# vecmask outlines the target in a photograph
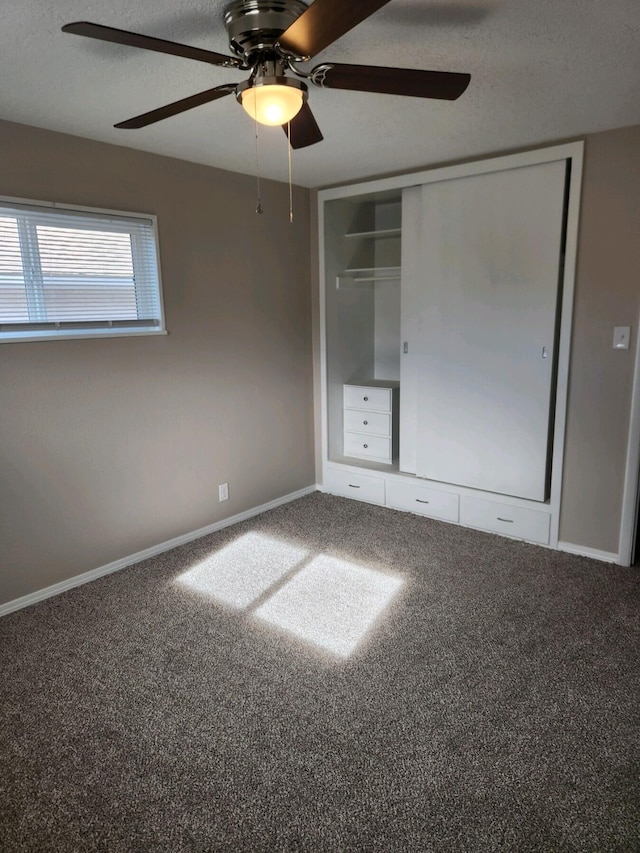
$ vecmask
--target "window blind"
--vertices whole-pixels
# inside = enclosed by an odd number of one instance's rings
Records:
[[[0,338],[34,333],[161,329],[163,322],[154,222],[149,218],[94,212],[49,206],[0,202]]]

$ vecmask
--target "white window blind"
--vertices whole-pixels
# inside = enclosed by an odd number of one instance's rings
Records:
[[[36,204],[0,201],[0,340],[91,334],[119,334],[163,330],[163,317],[154,222],[153,218],[96,212]]]

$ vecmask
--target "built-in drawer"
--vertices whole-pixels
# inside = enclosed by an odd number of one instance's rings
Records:
[[[344,454],[347,456],[353,456],[378,460],[387,462],[391,462],[391,439],[378,436],[371,436],[354,433],[344,433]]]
[[[543,544],[548,544],[550,532],[550,513],[504,504],[488,500],[462,495],[460,501],[460,522],[464,525],[492,531],[513,537]]]
[[[344,431],[381,435],[386,436],[391,436],[391,414],[379,412],[369,412],[351,409],[344,409]]]
[[[459,518],[459,495],[448,492],[436,490],[416,483],[391,480],[386,483],[386,502],[387,506],[409,511],[431,517],[456,522]]]
[[[324,489],[331,493],[364,501],[383,505],[385,501],[385,480],[381,477],[377,477],[333,469],[326,469],[324,477]]]
[[[392,408],[392,388],[377,388],[365,386],[344,385],[344,408],[352,408],[374,410],[387,412],[391,412]]]

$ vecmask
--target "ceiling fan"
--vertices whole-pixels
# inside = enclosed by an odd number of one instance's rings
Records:
[[[249,78],[239,83],[226,83],[116,124],[116,128],[138,129],[233,93],[251,117],[263,124],[282,126],[293,148],[302,148],[320,142],[323,137],[308,103],[308,83],[325,88],[439,99],[454,100],[464,92],[470,81],[469,74],[323,62],[307,73],[302,68],[310,59],[386,4],[390,0],[359,0],[355,2],[340,0],[315,0],[309,6],[302,0],[236,0],[224,9],[224,20],[229,39],[230,56],[145,35],[88,22],[73,22],[62,27],[64,32],[187,58],[223,67],[249,72]]]

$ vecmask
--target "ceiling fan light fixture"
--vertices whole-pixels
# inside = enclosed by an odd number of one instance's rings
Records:
[[[269,126],[281,126],[292,120],[298,113],[307,99],[307,86],[301,81],[285,77],[257,77],[241,84],[237,87],[236,94],[237,99],[251,118],[262,124]]]

